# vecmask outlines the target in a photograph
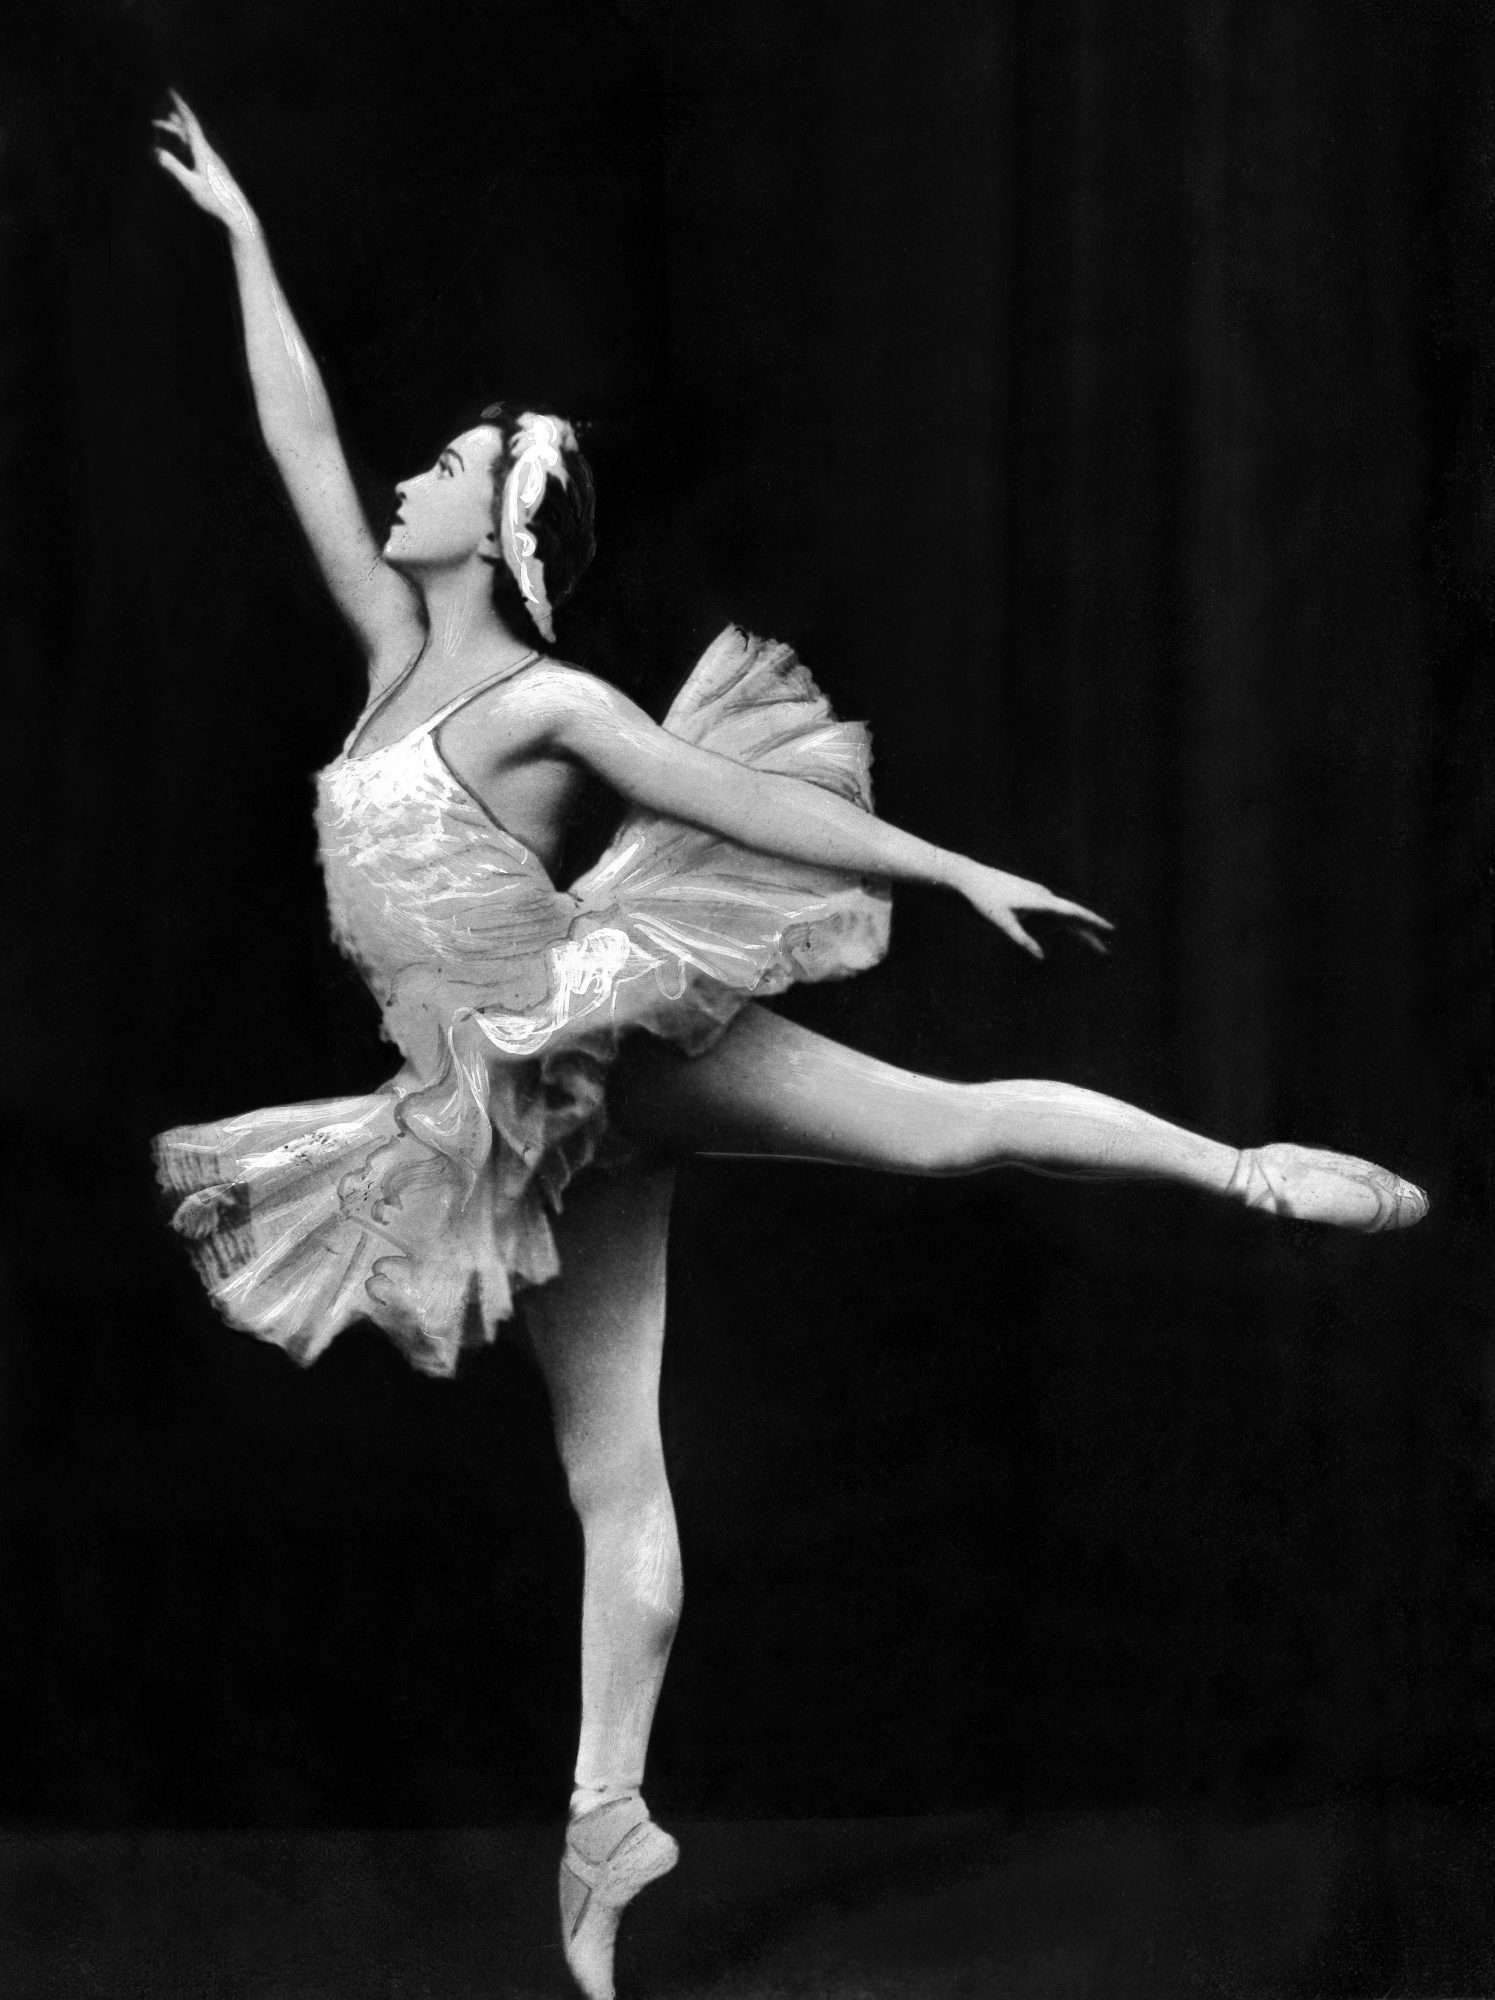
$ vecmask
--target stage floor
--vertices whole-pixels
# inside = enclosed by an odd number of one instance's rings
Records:
[[[991,1815],[920,1819],[671,1822],[683,1845],[679,1871],[642,1897],[626,1922],[618,1963],[620,2000],[1080,2000],[1308,2000],[1308,1996],[1470,1996],[1495,1994],[1495,1827],[1421,1817],[1356,1814],[1230,1819],[1200,1810],[1039,1815],[1019,1824]],[[13,1830],[0,1837],[0,1991],[4,2000],[564,2000],[571,1990],[551,1932],[556,1830],[530,1824],[494,1829],[434,1832],[69,1833]]]

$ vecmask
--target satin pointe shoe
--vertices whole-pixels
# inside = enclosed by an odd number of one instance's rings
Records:
[[[1247,1206],[1278,1215],[1368,1233],[1412,1227],[1427,1214],[1429,1202],[1419,1187],[1370,1162],[1350,1156],[1284,1143],[1241,1149],[1225,1194]]]
[[[569,1970],[587,2000],[614,2000],[613,1962],[616,1933],[623,1909],[642,1889],[672,1870],[678,1859],[678,1844],[653,1822],[645,1802],[636,1793],[593,1809],[570,1822],[559,1873],[559,1897],[563,1948]]]

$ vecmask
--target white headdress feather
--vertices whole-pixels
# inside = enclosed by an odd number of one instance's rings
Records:
[[[562,456],[563,450],[577,448],[573,430],[563,419],[527,411],[518,420],[513,439],[514,459],[504,484],[501,506],[500,542],[504,560],[518,584],[527,609],[538,630],[548,642],[554,639],[553,615],[545,584],[543,563],[536,557],[537,543],[528,526],[543,500],[548,479],[555,476],[565,485],[569,479]]]

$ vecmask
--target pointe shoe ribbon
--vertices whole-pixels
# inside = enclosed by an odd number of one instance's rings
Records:
[[[559,1893],[563,1948],[569,1970],[587,2000],[615,2000],[612,1970],[616,1932],[622,1910],[642,1889],[671,1870],[678,1860],[678,1844],[653,1822],[642,1799],[635,1795],[606,1803],[570,1822],[560,1868]]]
[[[1312,1221],[1369,1234],[1411,1227],[1428,1214],[1428,1199],[1422,1189],[1379,1166],[1355,1157],[1283,1143],[1241,1150],[1225,1193],[1247,1206],[1289,1218]]]

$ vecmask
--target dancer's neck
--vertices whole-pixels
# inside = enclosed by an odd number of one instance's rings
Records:
[[[423,571],[417,579],[426,610],[430,635],[426,656],[433,664],[480,657],[494,667],[501,667],[509,657],[516,663],[534,650],[532,641],[514,630],[493,604],[488,567],[475,558],[457,566]]]

